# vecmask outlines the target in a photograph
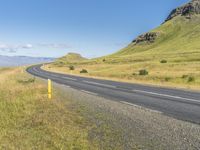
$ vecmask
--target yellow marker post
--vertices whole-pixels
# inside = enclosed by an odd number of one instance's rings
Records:
[[[48,80],[48,98],[51,99],[52,99],[52,82],[49,78]]]

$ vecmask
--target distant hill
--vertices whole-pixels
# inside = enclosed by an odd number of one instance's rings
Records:
[[[0,55],[0,67],[5,67],[20,66],[34,64],[41,63],[50,62],[54,60],[53,58],[47,58],[39,57],[35,57],[19,56],[4,56]]]
[[[56,62],[59,63],[67,64],[70,63],[78,63],[86,60],[88,59],[83,57],[79,54],[75,53],[68,53],[68,54],[62,57],[57,59]]]

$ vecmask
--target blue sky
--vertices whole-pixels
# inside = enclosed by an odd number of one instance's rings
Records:
[[[188,0],[0,0],[0,55],[17,55],[51,57],[58,57],[64,55],[69,52],[74,52],[79,53],[86,57],[96,57],[109,54],[117,51],[131,42],[135,37],[160,25],[168,15],[172,9],[184,3],[188,2]]]

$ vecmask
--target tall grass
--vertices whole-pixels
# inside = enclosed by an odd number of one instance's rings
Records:
[[[61,100],[63,99],[61,95],[54,93],[54,99],[51,101],[47,99],[47,92],[46,85],[39,81],[35,80],[24,72],[21,68],[16,68],[12,69],[0,69],[0,149],[25,149],[23,150],[32,149],[74,149],[79,150],[97,149],[88,139],[88,131],[90,127],[89,123],[75,110],[69,109],[70,105],[70,101],[65,99],[65,103]]]

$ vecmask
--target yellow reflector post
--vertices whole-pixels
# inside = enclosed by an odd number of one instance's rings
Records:
[[[48,80],[48,98],[51,99],[52,99],[52,82],[49,78]]]

